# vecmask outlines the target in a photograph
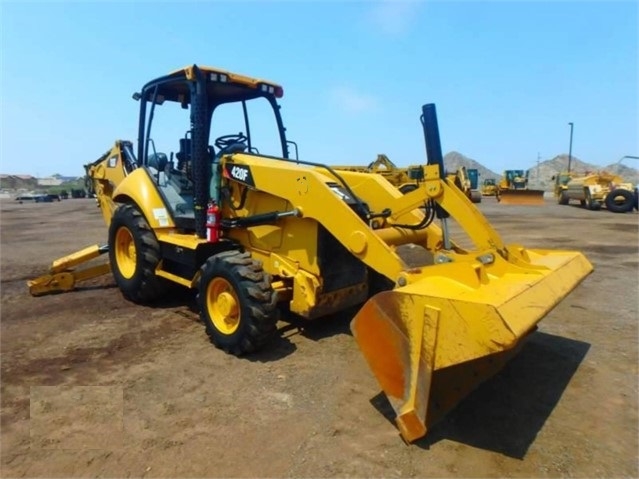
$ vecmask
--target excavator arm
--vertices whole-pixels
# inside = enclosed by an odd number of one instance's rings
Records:
[[[125,177],[136,169],[137,165],[132,150],[132,145],[129,141],[117,140],[113,147],[102,155],[96,160],[84,166],[86,174],[85,179],[86,188],[89,195],[95,195],[97,204],[101,211],[106,224],[109,225],[114,210],[116,206],[113,199],[113,193]],[[109,262],[83,267],[79,267],[108,252],[108,244],[90,246],[67,256],[55,260],[50,267],[48,273],[27,282],[30,294],[34,296],[70,291],[76,288],[77,283],[109,273],[111,270]]]
[[[95,161],[84,166],[86,174],[85,179],[89,194],[95,195],[98,206],[101,210],[105,222],[107,226],[109,225],[116,206],[114,199],[114,192],[123,180],[138,167],[133,151],[131,142],[123,140],[117,140],[112,148],[106,152]]]

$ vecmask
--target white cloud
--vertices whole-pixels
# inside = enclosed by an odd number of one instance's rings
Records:
[[[380,0],[375,3],[368,15],[368,20],[383,33],[390,35],[399,35],[408,31],[415,18],[416,14],[421,2],[414,0]]]
[[[330,92],[331,101],[338,106],[342,110],[349,113],[359,113],[374,110],[377,106],[377,100],[372,96],[368,95],[353,88],[344,86],[342,86],[333,88]]]

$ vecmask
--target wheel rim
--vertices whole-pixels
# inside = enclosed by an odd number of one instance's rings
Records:
[[[128,279],[132,278],[135,272],[136,266],[136,252],[135,243],[132,235],[128,228],[122,227],[117,230],[115,241],[115,256],[118,268],[123,277]]]
[[[240,315],[239,301],[233,287],[226,279],[218,277],[213,279],[209,284],[207,291],[207,306],[210,318],[216,329],[222,333],[228,335],[232,334],[238,329],[240,322]]]

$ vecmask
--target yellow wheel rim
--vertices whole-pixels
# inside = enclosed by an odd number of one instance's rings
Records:
[[[136,252],[135,243],[132,235],[128,228],[122,227],[117,230],[115,238],[115,256],[118,268],[123,277],[128,279],[132,278],[135,272],[136,266]]]
[[[238,328],[240,321],[240,311],[238,298],[231,284],[225,278],[217,277],[210,282],[207,289],[207,304],[209,315],[213,324],[217,330],[224,334],[229,335],[234,333]]]

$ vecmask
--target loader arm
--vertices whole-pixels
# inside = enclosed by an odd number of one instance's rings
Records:
[[[425,165],[426,178],[422,186],[403,196],[379,175],[342,171],[336,176],[331,173],[332,169],[317,167],[310,169],[297,161],[278,160],[246,154],[236,154],[224,157],[222,168],[227,172],[246,170],[251,183],[245,185],[259,194],[263,193],[284,199],[301,217],[315,220],[329,231],[336,239],[365,264],[395,283],[405,284],[419,280],[422,274],[413,268],[409,268],[393,248],[401,244],[414,243],[420,244],[435,252],[444,246],[442,230],[434,223],[417,229],[404,228],[400,225],[419,225],[426,216],[418,209],[432,200],[454,216],[470,237],[481,250],[495,250],[503,256],[507,254],[502,240],[486,219],[456,186],[440,178],[437,166]],[[375,229],[371,228],[365,212],[357,212],[348,202],[353,203],[355,190],[363,203],[384,206],[387,216],[381,226]],[[475,256],[470,256],[460,249],[448,252],[475,262]],[[361,182],[349,192],[341,183],[339,177],[348,185],[359,177]],[[380,208],[368,212],[372,217],[383,212]],[[229,173],[226,177],[232,182],[237,182]],[[279,181],[272,181],[275,176]]]
[[[438,165],[424,165],[425,180],[417,189],[405,195],[400,194],[381,176],[340,170],[339,175],[332,174],[330,168],[316,167],[310,170],[298,161],[269,158],[246,154],[233,154],[223,158],[223,171],[232,171],[237,167],[247,169],[251,184],[244,185],[254,191],[285,199],[297,216],[314,220],[323,226],[365,264],[400,286],[419,281],[424,275],[423,269],[408,266],[395,251],[396,246],[411,243],[421,245],[434,254],[442,262],[458,261],[490,263],[497,254],[504,260],[528,269],[545,269],[525,261],[526,250],[517,245],[507,247],[500,236],[481,212],[451,180],[440,178]],[[432,200],[457,221],[477,248],[469,252],[452,243],[449,249],[445,248],[445,234],[435,222],[418,229],[410,229],[401,226],[417,225],[424,220],[424,214],[418,209]],[[342,185],[340,180],[366,204],[374,206],[369,213],[375,218],[383,204],[388,215],[380,228],[372,229],[363,214],[359,214],[344,200],[351,195]],[[236,182],[228,173],[227,178]],[[276,176],[279,181],[271,181]]]
[[[223,164],[226,177],[232,184],[240,176],[249,192],[283,198],[291,211],[305,219],[310,218],[323,226],[365,264],[390,279],[394,287],[371,296],[352,320],[351,330],[369,366],[397,414],[396,421],[403,438],[410,442],[425,435],[429,426],[454,406],[477,385],[498,371],[537,327],[537,323],[577,286],[594,268],[579,252],[529,249],[519,245],[506,245],[481,213],[451,179],[443,179],[443,161],[433,105],[424,105],[422,117],[429,163],[423,167],[423,179],[415,191],[402,195],[380,176],[350,171],[335,172],[318,164],[310,169],[301,164],[241,154],[226,157]],[[418,243],[431,253],[432,261],[426,265],[408,267],[396,253],[395,246],[406,243]],[[448,237],[447,222],[453,217],[475,244],[472,251],[460,249]],[[442,227],[433,223],[436,216]]]

